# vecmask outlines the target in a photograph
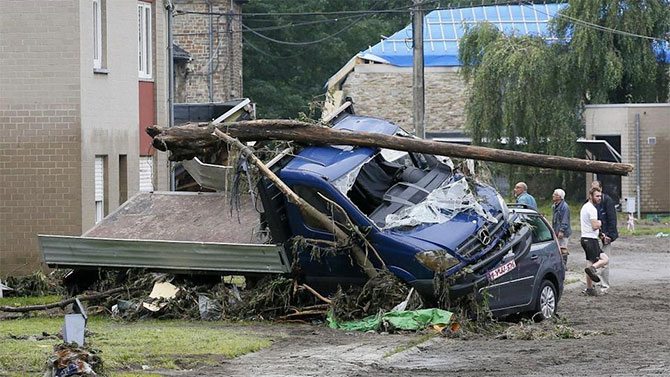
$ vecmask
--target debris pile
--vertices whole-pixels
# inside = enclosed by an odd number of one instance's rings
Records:
[[[497,334],[496,339],[521,340],[561,339],[580,339],[586,336],[598,335],[603,333],[595,331],[583,331],[577,330],[569,326],[563,321],[556,319],[552,319],[537,323],[530,321],[522,321],[517,324],[511,325],[498,335]]]
[[[44,377],[90,376],[104,375],[103,359],[99,356],[100,351],[87,347],[79,346],[75,343],[61,343],[54,346],[54,352],[47,362]]]
[[[8,277],[4,283],[12,290],[7,290],[6,296],[26,297],[31,296],[61,295],[65,294],[65,289],[61,283],[66,271],[60,270],[56,270],[48,274],[39,271],[27,276]]]

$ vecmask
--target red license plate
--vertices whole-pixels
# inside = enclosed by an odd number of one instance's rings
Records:
[[[512,260],[488,272],[488,277],[490,281],[492,281],[506,274],[516,268],[516,264],[514,260]]]

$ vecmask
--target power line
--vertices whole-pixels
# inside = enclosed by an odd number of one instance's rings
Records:
[[[296,57],[300,55],[301,55],[301,53],[287,56],[280,56],[269,53],[263,50],[252,43],[246,38],[243,37],[244,45],[244,46],[248,46],[255,50],[263,55],[267,56],[274,59],[288,59]]]
[[[625,36],[646,39],[664,43],[668,43],[668,40],[663,39],[649,36],[632,33],[616,29],[607,27],[600,25],[576,18],[562,14],[559,10],[555,16],[567,19],[579,25],[591,28],[597,30]],[[534,3],[531,2],[524,2],[522,5],[535,10],[539,13],[541,13],[550,17],[552,16],[535,8],[530,6]]]

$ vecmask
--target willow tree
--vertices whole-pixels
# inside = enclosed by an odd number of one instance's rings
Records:
[[[667,102],[668,97],[668,74],[667,55],[670,37],[670,1],[664,0],[570,0],[567,7],[562,10],[553,21],[559,38],[569,39],[568,64],[582,87],[582,93],[585,102],[589,103]]]
[[[570,156],[575,153],[575,140],[579,132],[579,120],[580,96],[573,83],[574,73],[565,65],[567,45],[559,44],[548,44],[540,37],[516,37],[504,35],[490,24],[482,24],[468,31],[460,43],[459,56],[464,65],[461,72],[470,85],[468,103],[466,109],[466,124],[476,144],[487,144],[497,147],[531,152]]]

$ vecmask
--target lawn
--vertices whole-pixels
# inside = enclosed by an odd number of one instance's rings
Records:
[[[119,375],[132,376],[133,374],[121,373],[145,368],[154,369],[186,369],[201,365],[216,365],[223,360],[261,349],[270,345],[274,339],[268,335],[257,333],[250,326],[220,322],[194,322],[163,320],[150,320],[127,323],[115,321],[105,317],[90,317],[87,327],[93,334],[87,340],[91,346],[102,351],[101,356],[110,375],[115,376]],[[37,375],[43,370],[44,364],[53,347],[59,340],[52,339],[40,340],[24,340],[12,339],[11,335],[40,337],[44,331],[50,334],[57,334],[63,323],[63,317],[55,318],[32,317],[24,319],[0,320],[0,376],[8,376]],[[274,338],[286,336],[277,333]]]

